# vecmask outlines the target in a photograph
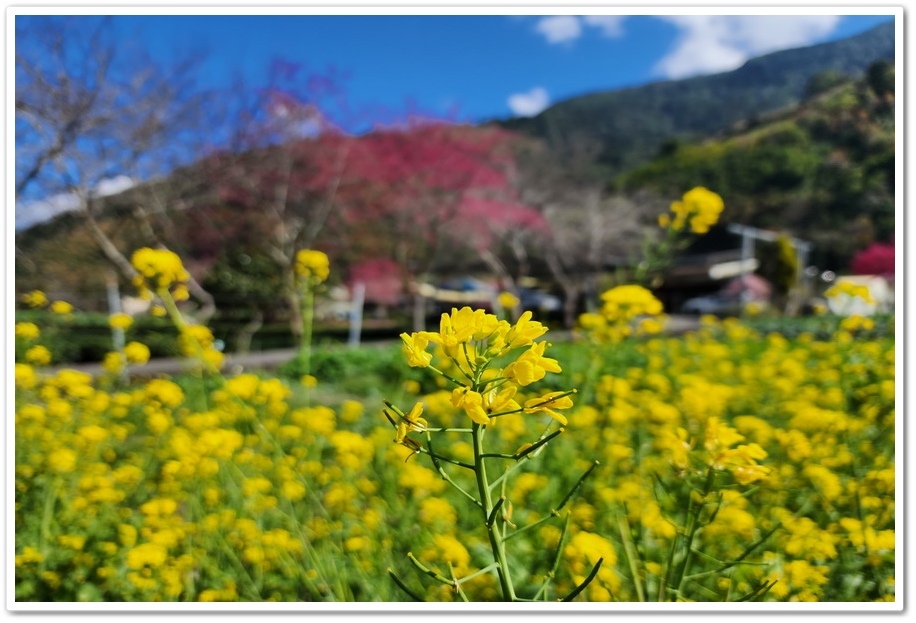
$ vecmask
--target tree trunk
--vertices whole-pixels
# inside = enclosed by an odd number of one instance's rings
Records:
[[[251,342],[254,334],[263,326],[263,312],[257,310],[254,316],[240,331],[236,339],[236,353],[242,354],[250,351]]]
[[[295,284],[295,274],[292,268],[284,269],[283,279],[286,289],[286,296],[289,307],[290,316],[289,321],[290,329],[293,336],[295,345],[297,348],[301,345],[302,339],[302,313],[300,296]]]
[[[580,284],[577,283],[567,275],[555,250],[552,250],[545,255],[546,262],[551,273],[564,292],[564,325],[566,329],[571,329],[575,326],[576,318],[576,312],[580,288]]]
[[[139,274],[133,267],[130,261],[120,252],[111,240],[100,227],[91,211],[91,207],[88,202],[83,202],[81,211],[92,235],[101,250],[106,257],[129,282]]]

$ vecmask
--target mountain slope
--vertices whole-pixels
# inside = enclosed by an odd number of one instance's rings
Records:
[[[660,82],[638,87],[586,95],[557,103],[535,117],[510,119],[499,122],[504,127],[544,139],[558,154],[581,161],[583,156],[598,163],[605,174],[615,174],[647,161],[657,153],[664,142],[673,138],[692,138],[714,134],[742,121],[801,101],[809,80],[818,73],[829,70],[855,77],[877,60],[893,60],[895,41],[894,25],[892,20],[856,36],[833,42],[778,52],[750,60],[742,67],[730,72],[675,81]]]
[[[663,196],[676,196],[691,186],[703,185],[723,195],[728,210],[722,216],[728,222],[789,231],[815,243],[815,263],[837,270],[845,268],[853,251],[874,239],[884,241],[892,238],[895,227],[895,187],[894,66],[880,61],[870,67],[865,78],[846,81],[791,108],[747,128],[702,141],[672,145],[666,153],[615,178],[610,187],[624,195],[647,190]]]

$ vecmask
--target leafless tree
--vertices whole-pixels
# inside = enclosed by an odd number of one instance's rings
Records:
[[[580,145],[579,151],[567,156],[561,161],[543,145],[530,143],[521,158],[523,200],[530,205],[537,206],[549,223],[551,233],[539,248],[541,256],[556,283],[564,293],[564,322],[569,327],[575,323],[577,307],[582,297],[595,296],[600,276],[610,267],[625,265],[636,256],[644,238],[647,210],[642,200],[606,193],[601,183],[587,175],[588,145]]]
[[[110,18],[31,16],[17,17],[15,68],[16,175],[15,190],[16,201],[65,194],[75,198],[76,210],[105,257],[128,281],[136,274],[123,250],[106,233],[100,221],[106,203],[101,192],[106,182],[121,176],[144,182],[169,172],[188,151],[188,140],[193,138],[204,96],[195,94],[193,81],[199,57],[192,55],[168,68],[146,59],[142,53],[124,48],[114,37]],[[151,246],[169,247],[150,221],[150,213],[156,210],[155,195],[133,192],[134,211]],[[201,306],[196,312],[203,321],[214,312],[213,298],[192,277],[188,288]]]

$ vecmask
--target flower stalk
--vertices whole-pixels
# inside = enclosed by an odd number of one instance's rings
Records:
[[[548,331],[542,324],[533,320],[531,312],[523,312],[514,323],[486,312],[466,307],[441,316],[439,332],[419,332],[401,335],[403,352],[409,366],[428,369],[452,385],[451,404],[471,420],[471,428],[430,426],[423,416],[423,404],[418,402],[410,411],[399,409],[387,401],[383,413],[396,432],[394,441],[408,448],[412,454],[427,455],[442,478],[480,510],[481,528],[486,532],[493,562],[483,568],[496,573],[502,600],[508,601],[531,601],[519,595],[512,574],[512,560],[507,543],[512,537],[546,521],[559,517],[559,511],[571,498],[597,462],[581,477],[557,507],[543,519],[519,528],[511,520],[513,505],[507,494],[507,479],[527,460],[531,460],[551,441],[563,432],[569,420],[560,412],[573,407],[572,396],[577,390],[556,391],[522,400],[519,393],[551,373],[561,372],[559,362],[544,355],[549,343],[534,341]],[[546,430],[537,438],[512,452],[487,448],[489,428],[505,417],[531,417],[544,414],[561,427]],[[466,463],[449,458],[434,447],[434,438],[445,431],[469,436],[474,460]],[[451,466],[472,471],[476,491],[466,490],[448,473]],[[451,570],[456,592],[461,599],[467,598],[459,585],[485,571],[479,570],[459,579]],[[498,477],[491,477],[492,462],[513,461]],[[433,570],[433,577],[439,581],[449,581],[445,574]],[[545,596],[546,583],[536,593],[537,598]],[[425,444],[413,437],[413,433],[424,434]],[[426,350],[431,344],[438,348],[434,354]],[[515,358],[507,361],[513,351],[519,351]],[[554,577],[557,560],[547,582]],[[593,573],[580,588],[584,588],[593,577]]]

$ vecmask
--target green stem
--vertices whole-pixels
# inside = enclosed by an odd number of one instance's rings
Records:
[[[601,557],[594,566],[589,574],[584,581],[580,584],[571,592],[566,596],[559,601],[567,602],[571,601],[583,591],[591,582],[597,574],[604,559]]]
[[[180,336],[182,332],[188,325],[188,323],[183,316],[177,306],[176,302],[167,288],[160,288],[155,291],[160,298]],[[205,371],[210,369],[203,356],[203,348],[197,340],[193,340],[198,364],[195,375],[202,379]],[[204,392],[205,401],[206,396]]]
[[[387,572],[397,586],[413,599],[418,602],[423,602],[424,600],[419,596],[414,593],[395,573],[391,568],[387,568]]]
[[[40,528],[38,549],[42,554],[46,554],[45,548],[51,540],[51,526],[53,519],[53,511],[57,498],[57,493],[58,489],[61,485],[61,481],[60,477],[55,477],[50,483],[46,493]]]
[[[427,434],[427,453],[434,465],[437,471],[443,479],[454,487],[454,488],[480,507],[483,508],[482,498],[478,500],[453,480],[440,464],[438,456],[434,451],[432,447],[432,437]],[[472,469],[477,473],[476,461]],[[484,511],[486,516],[488,511]],[[476,433],[474,437],[476,440]],[[476,423],[474,426],[478,426]]]
[[[431,365],[426,368],[448,380],[457,386],[466,388],[467,384],[460,381]],[[464,373],[463,369],[461,373]]]
[[[646,599],[637,564],[639,557],[636,549],[633,544],[631,534],[631,529],[625,515],[618,515],[618,528],[624,548],[624,553],[628,563],[639,602],[645,602]]]
[[[555,577],[561,557],[565,540],[568,530],[571,518],[571,513],[567,513],[566,517],[554,554],[554,560],[550,570],[547,574],[545,580],[531,601],[536,601],[546,594],[546,590]]]
[[[506,541],[522,534],[559,516],[559,512],[553,509],[549,514],[529,524],[527,524],[508,534],[504,537],[504,541]]]
[[[673,598],[675,600],[680,596],[689,569],[693,554],[693,542],[698,529],[699,517],[705,502],[694,504],[691,498],[691,507],[688,518],[688,523],[685,531],[686,536],[683,561],[679,567],[676,580],[671,586],[676,586]],[[704,499],[712,488],[715,478],[715,470],[710,467],[707,472],[707,475],[701,495]]]
[[[487,531],[493,555],[497,565],[497,571],[504,600],[515,602],[516,598],[509,570],[504,541],[495,522],[488,522],[494,507],[486,470],[483,447],[483,439],[487,427],[474,423],[472,436],[476,477],[480,502],[482,506],[484,525]]]
[[[162,301],[173,323],[179,331],[187,326],[187,322],[182,315],[170,293],[167,288],[158,288],[156,293]]]
[[[312,337],[314,318],[314,289],[310,283],[303,286],[302,301],[302,336],[299,350],[303,364],[304,374],[307,376],[311,374],[311,363]],[[311,395],[311,391],[306,393],[306,406],[309,406]]]

